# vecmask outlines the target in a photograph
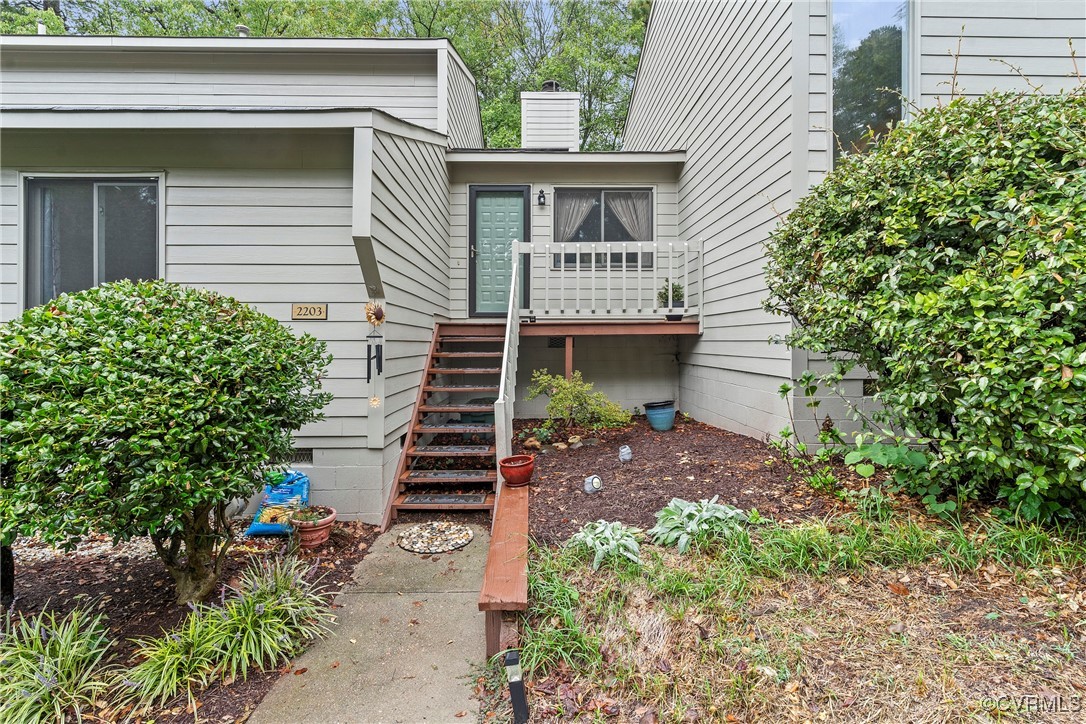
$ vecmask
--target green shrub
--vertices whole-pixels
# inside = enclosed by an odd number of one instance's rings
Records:
[[[691,547],[701,548],[713,541],[729,537],[740,528],[740,523],[747,520],[747,515],[741,510],[732,506],[718,503],[718,496],[714,496],[711,500],[702,500],[696,503],[677,498],[673,498],[668,505],[656,514],[657,524],[647,532],[653,539],[656,544],[668,546],[675,545],[680,553],[686,553]]]
[[[65,721],[72,717],[81,722],[83,713],[93,709],[99,697],[108,689],[110,674],[103,666],[103,659],[110,646],[102,616],[78,609],[61,619],[49,611],[24,618],[13,624],[8,620],[0,637],[0,721],[27,723]]]
[[[876,374],[883,412],[874,419],[928,445],[930,466],[908,477],[912,488],[933,503],[948,496],[1000,498],[1023,518],[1039,519],[1086,510],[1086,272],[1086,94],[1079,92],[1055,96],[995,94],[925,110],[879,139],[867,154],[846,156],[772,234],[768,249],[766,309],[791,316],[798,323],[786,342],[838,360],[831,383],[857,364]]]
[[[546,369],[533,371],[527,399],[531,400],[541,395],[549,398],[546,407],[547,417],[566,426],[575,424],[592,429],[626,427],[632,419],[631,414],[607,398],[603,393],[593,392],[593,385],[584,381],[580,371],[575,371],[569,380],[560,375],[549,375]]]
[[[629,561],[640,566],[640,551],[638,536],[641,531],[618,522],[609,522],[601,520],[584,525],[566,544],[570,550],[592,556],[592,568],[597,571],[605,561],[612,564]]]
[[[305,334],[299,338],[277,321],[229,297],[160,281],[134,283],[122,280],[56,299],[0,326],[0,462],[5,483],[0,492],[0,541],[18,532],[37,534],[50,543],[70,544],[93,529],[121,539],[148,534],[176,582],[179,602],[200,600],[214,588],[230,540],[224,510],[229,501],[254,495],[268,466],[283,462],[292,451],[292,431],[316,419],[331,396],[320,391],[320,380],[330,360],[322,343]]]

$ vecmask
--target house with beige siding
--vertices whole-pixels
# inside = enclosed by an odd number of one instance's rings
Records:
[[[522,149],[485,149],[474,80],[450,43],[441,39],[300,39],[5,36],[0,41],[0,320],[58,295],[119,278],[159,277],[232,295],[294,328],[324,340],[335,359],[324,385],[335,395],[322,420],[297,432],[294,465],[310,474],[314,501],[334,506],[344,516],[387,524],[401,509],[493,509],[502,490],[493,460],[509,453],[512,418],[542,415],[542,401],[524,399],[532,371],[579,372],[627,409],[667,399],[698,419],[757,437],[776,433],[788,417],[777,387],[820,361],[768,341],[789,331],[789,321],[763,313],[762,246],[775,222],[831,167],[834,154],[834,81],[876,40],[896,46],[897,80],[908,101],[920,107],[938,102],[961,34],[956,84],[963,93],[1024,86],[1017,70],[1053,90],[1073,84],[1067,40],[1086,47],[1086,7],[1079,0],[1010,3],[968,2],[854,3],[850,2],[654,2],[627,123],[624,152],[579,154],[576,89],[526,89],[522,99]],[[365,320],[366,304],[381,304],[388,320],[377,328]],[[862,374],[851,382],[862,399]]]

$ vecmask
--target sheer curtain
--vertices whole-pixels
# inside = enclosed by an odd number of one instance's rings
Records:
[[[651,191],[606,191],[605,198],[607,206],[632,237],[634,241],[653,241],[652,224]]]
[[[556,201],[556,219],[555,240],[559,242],[572,242],[578,229],[592,210],[598,197],[598,193],[590,192],[565,191],[555,195]]]

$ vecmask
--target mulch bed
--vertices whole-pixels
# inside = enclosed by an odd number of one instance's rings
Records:
[[[43,549],[23,540],[16,544],[15,612],[28,615],[47,609],[63,615],[80,606],[104,613],[113,639],[114,662],[128,661],[135,649],[133,638],[157,636],[179,624],[190,610],[175,603],[173,581],[161,562],[147,551],[149,544],[143,541],[112,547],[106,537],[86,540],[82,554],[63,554],[38,561]],[[300,557],[317,565],[327,591],[334,593],[350,580],[356,564],[367,554],[376,536],[376,528],[359,523],[337,523],[329,542],[316,551],[301,551]],[[197,698],[199,722],[243,722],[271,688],[282,672],[274,670],[262,673],[257,672],[228,686],[214,685]],[[252,559],[280,553],[286,539],[275,537],[239,538],[231,548],[222,581],[231,583]],[[183,695],[175,706],[150,713],[140,720],[176,724],[196,721]]]
[[[719,495],[719,501],[745,509],[757,508],[761,514],[778,519],[795,519],[826,516],[842,505],[832,496],[812,490],[774,450],[763,442],[695,421],[676,418],[675,428],[667,432],[654,432],[644,417],[637,417],[628,429],[580,433],[586,438],[599,438],[599,444],[537,455],[530,496],[530,531],[535,539],[548,545],[562,542],[586,523],[600,519],[621,522],[646,529],[655,524],[655,514],[674,497],[697,501]],[[584,478],[594,473],[603,479],[603,489],[594,495],[583,492]],[[857,477],[846,465],[834,464],[836,479],[847,482]],[[620,445],[629,445],[633,452],[633,461],[622,464],[617,457]],[[540,426],[541,420],[519,420],[515,426],[517,433]],[[521,452],[518,437],[513,452]]]

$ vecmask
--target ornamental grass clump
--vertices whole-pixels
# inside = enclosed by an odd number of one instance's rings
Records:
[[[228,296],[160,281],[119,281],[60,297],[0,326],[0,493],[0,541],[20,533],[37,535],[49,544],[72,545],[91,531],[111,534],[117,541],[147,535],[175,581],[178,602],[198,602],[214,591],[231,539],[225,508],[232,500],[249,498],[260,489],[266,469],[287,460],[293,449],[292,432],[319,418],[331,395],[321,390],[321,380],[331,360],[323,343],[308,335],[297,336],[274,319]]]
[[[679,553],[685,553],[693,547],[700,550],[710,543],[734,535],[749,518],[745,512],[735,507],[717,502],[719,495],[711,499],[694,502],[673,498],[668,505],[656,514],[657,522],[647,533],[657,545],[676,546]]]
[[[143,660],[125,675],[119,687],[123,697],[135,703],[140,710],[153,706],[161,706],[182,693],[193,699],[196,693],[218,678],[229,681],[238,678],[246,678],[251,668],[266,670],[286,661],[303,649],[306,641],[325,636],[334,617],[329,610],[318,580],[311,580],[313,569],[295,558],[254,562],[242,575],[232,597],[224,597],[220,605],[196,604],[179,630],[160,637],[140,641],[137,653]]]
[[[585,525],[567,541],[567,545],[572,551],[585,553],[591,556],[593,569],[597,571],[604,562],[614,565],[628,561],[637,565],[641,564],[638,536],[642,533],[638,528],[630,527],[618,522],[609,522],[600,520]]]
[[[845,156],[772,234],[767,249],[767,310],[790,316],[796,323],[786,343],[838,360],[835,371],[824,380],[837,385],[853,367],[864,367],[877,378],[875,432],[925,445],[929,466],[907,476],[906,485],[936,510],[953,510],[954,499],[1000,500],[1016,516],[1037,521],[1086,512],[1086,194],[1086,89],[1055,95],[997,93],[922,110],[877,140],[867,153]]]
[[[107,691],[112,674],[105,666],[104,659],[111,644],[102,617],[78,608],[62,618],[48,611],[13,622],[8,618],[0,635],[0,722],[28,722],[83,721],[83,715],[93,712],[101,696]]]

